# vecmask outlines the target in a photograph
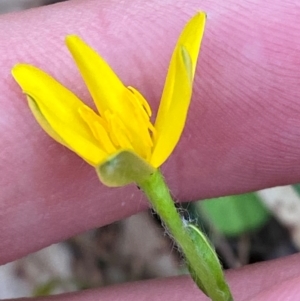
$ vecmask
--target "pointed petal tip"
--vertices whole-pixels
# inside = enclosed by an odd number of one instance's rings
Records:
[[[207,19],[207,13],[203,11],[199,11],[195,14],[194,18],[196,18],[200,20],[201,19]]]
[[[77,50],[82,49],[82,46],[87,46],[83,39],[77,35],[75,34],[70,34],[65,37],[65,43],[70,52],[72,53]]]
[[[26,83],[28,79],[34,71],[35,72],[39,70],[39,69],[29,64],[21,63],[17,63],[19,64],[14,65],[12,69],[11,68],[11,73],[14,79],[21,87],[24,91],[24,83]]]
[[[67,46],[74,42],[79,41],[77,40],[81,40],[79,36],[75,34],[70,34],[65,37],[65,42]]]
[[[16,71],[17,73],[17,71],[20,67],[21,64],[18,63],[16,64],[12,67],[11,72],[13,75]]]
[[[14,78],[16,78],[16,76],[17,76],[19,72],[21,72],[25,69],[30,66],[30,65],[22,63],[18,63],[16,64],[12,67],[11,72]]]
[[[16,64],[12,67],[11,72],[13,76],[17,75],[17,74],[29,71],[41,71],[40,69],[32,65],[24,63],[18,63]]]
[[[78,35],[74,34],[69,34],[65,36],[65,40],[70,40],[71,39],[78,38]]]
[[[186,24],[180,35],[172,56],[159,109],[155,123],[155,127],[157,134],[155,138],[154,147],[150,163],[156,167],[160,166],[170,155],[176,146],[179,140],[185,125],[192,92],[192,87],[196,66],[205,25],[206,15],[204,12],[197,12]],[[176,119],[176,123],[170,122]]]
[[[186,27],[193,26],[191,27],[198,28],[201,32],[201,27],[203,31],[206,22],[207,16],[206,12],[200,11],[199,11],[187,22]]]

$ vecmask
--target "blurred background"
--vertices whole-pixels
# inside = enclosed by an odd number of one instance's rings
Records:
[[[0,14],[8,13],[10,12],[23,10],[44,5],[54,4],[54,3],[66,1],[67,0],[0,0]]]
[[[109,285],[119,283],[159,277],[164,277],[188,273],[179,251],[167,235],[158,217],[150,210],[113,224],[81,234],[66,241],[56,244],[16,261],[0,267],[0,299],[47,295]],[[263,190],[258,192],[178,205],[179,209],[185,220],[199,226],[209,237],[216,248],[224,268],[235,268],[251,263],[268,260],[288,255],[297,252],[300,247],[300,186],[294,185]],[[63,1],[37,0],[0,0],[0,14],[27,9],[43,5],[52,5]]]

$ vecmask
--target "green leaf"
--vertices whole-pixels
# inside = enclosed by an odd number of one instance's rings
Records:
[[[296,191],[299,196],[300,194],[300,184],[296,184],[294,185],[293,186],[294,190]]]
[[[217,230],[226,235],[231,236],[236,236],[248,231],[251,231],[259,228],[265,223],[270,215],[267,209],[263,205],[255,193],[249,193],[247,194],[230,196],[207,200],[198,202],[196,206],[214,226]]]
[[[60,287],[62,283],[62,280],[58,279],[52,279],[42,284],[38,285],[38,287],[36,287],[33,293],[33,295],[34,297],[47,296],[51,295],[57,287]]]
[[[201,261],[203,268],[206,272],[206,286],[208,282],[210,287],[206,287],[202,280],[199,276],[195,274],[194,268],[190,262],[187,262],[187,266],[193,279],[198,286],[205,294],[209,296],[208,292],[212,289],[218,289],[218,297],[213,300],[233,301],[233,299],[228,285],[225,278],[220,261],[219,260],[213,247],[208,239],[198,228],[191,224],[187,225],[189,235],[191,238],[197,250],[198,254],[201,254]]]

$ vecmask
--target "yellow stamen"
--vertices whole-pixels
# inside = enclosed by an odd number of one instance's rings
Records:
[[[99,146],[108,154],[110,154],[114,153],[117,149],[112,142],[108,134],[108,129],[106,125],[105,127],[105,121],[92,110],[87,107],[83,107],[78,110],[80,115],[89,127],[94,136],[97,140],[99,142]]]

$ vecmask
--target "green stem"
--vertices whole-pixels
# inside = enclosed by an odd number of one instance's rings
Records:
[[[192,277],[200,289],[214,301],[229,301],[233,300],[227,284],[224,279],[224,277],[218,258],[205,237],[199,230],[194,227],[190,227],[184,223],[175,206],[167,186],[160,171],[158,169],[149,177],[137,183],[147,196],[149,199],[154,209],[160,217],[167,228],[171,236],[181,249],[186,259]]]

